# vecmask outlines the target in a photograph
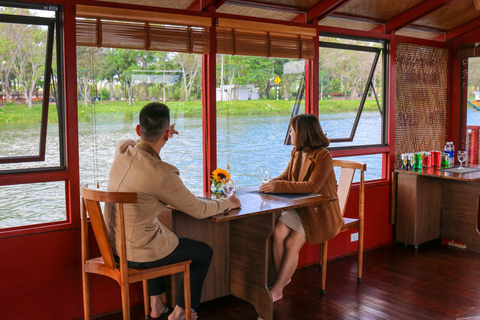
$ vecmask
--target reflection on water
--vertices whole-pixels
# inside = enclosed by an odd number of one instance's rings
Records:
[[[279,175],[288,164],[292,147],[283,145],[290,116],[242,116],[217,118],[218,167],[226,169],[228,165],[238,187],[258,186],[260,182],[259,173],[260,168],[269,168],[272,172],[272,177]],[[39,184],[4,186],[0,187],[0,228],[6,227],[65,220],[65,187],[63,182]],[[102,122],[97,120],[96,129],[90,123],[79,123],[80,180],[94,186],[98,180],[101,189],[106,189],[109,171],[117,143],[124,139],[138,139],[135,132],[136,120]],[[160,158],[179,168],[181,177],[188,188],[195,193],[202,193],[202,120],[198,118],[178,118],[173,120],[180,134],[171,139],[162,150]],[[354,144],[378,143],[381,128],[378,113],[370,112],[361,117]],[[367,162],[366,180],[380,179],[382,175],[382,155],[377,155],[355,157],[358,161]],[[333,116],[321,116],[322,125],[325,131],[337,131],[336,136],[346,136],[350,135],[351,125],[342,125],[340,113]],[[47,145],[47,166],[58,165],[58,130],[52,129],[47,135],[52,142]],[[12,133],[12,127],[0,128],[9,131],[10,135],[27,141],[31,132],[23,125],[17,132]],[[9,145],[8,136],[1,134],[0,145]],[[343,116],[352,119],[351,112]],[[93,130],[96,137],[96,143],[93,143]],[[33,152],[39,144],[32,144]],[[26,166],[39,166],[37,162]],[[0,168],[5,169],[7,165],[2,165]],[[139,116],[134,114],[133,120]]]

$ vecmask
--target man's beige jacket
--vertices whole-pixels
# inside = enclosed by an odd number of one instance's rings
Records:
[[[146,143],[129,140],[124,140],[116,147],[114,160],[111,167],[108,185],[108,191],[130,192],[137,192],[137,203],[124,205],[126,237],[127,260],[135,262],[148,262],[161,259],[170,254],[178,244],[177,236],[156,218],[168,204],[187,214],[199,219],[206,218],[227,211],[231,208],[231,202],[227,199],[206,200],[198,198],[189,191],[179,176],[179,169],[161,160],[160,156]],[[118,245],[118,232],[117,215],[113,206],[107,204],[105,208],[105,216],[106,224],[113,250],[118,253],[116,249]]]

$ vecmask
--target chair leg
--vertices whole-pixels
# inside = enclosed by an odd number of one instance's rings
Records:
[[[363,230],[359,230],[359,235],[358,254],[358,275],[357,277],[358,283],[361,283],[362,281],[363,259],[363,251],[364,241],[363,234]]]
[[[321,244],[322,250],[322,254],[321,258],[322,262],[322,266],[321,273],[322,271],[321,280],[321,295],[324,295],[326,291],[325,289],[326,287],[326,282],[327,262],[327,257],[328,245],[328,241],[325,241],[325,242]]]
[[[186,320],[191,320],[191,300],[190,279],[190,267],[191,266],[187,265],[185,266],[185,270],[183,273],[184,293],[185,310],[186,316]]]
[[[123,316],[123,320],[130,320],[130,312],[129,293],[129,286],[128,282],[120,285],[121,287],[122,307]]]
[[[150,297],[148,291],[148,280],[144,280],[142,281],[143,289],[144,307],[145,311],[145,318],[146,320],[150,319]]]
[[[89,320],[91,319],[90,310],[90,293],[89,280],[89,276],[86,272],[82,272],[83,293],[84,313],[84,318],[85,320]]]

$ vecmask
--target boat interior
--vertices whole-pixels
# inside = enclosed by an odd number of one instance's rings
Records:
[[[355,52],[372,53],[372,62],[360,71],[360,61],[350,72],[363,72],[366,90],[348,94],[358,102],[345,135],[338,133],[343,124],[328,129],[332,158],[367,162],[364,182],[354,178],[343,216],[363,221],[328,241],[328,252],[308,243],[301,250],[297,271],[282,300],[273,304],[273,319],[480,319],[480,236],[477,225],[480,220],[479,123],[467,122],[476,103],[470,92],[475,76],[472,67],[480,53],[480,0],[101,0],[40,0],[18,1],[0,0],[0,27],[12,25],[41,25],[48,29],[48,46],[44,77],[40,81],[44,96],[55,96],[55,101],[42,99],[38,131],[31,138],[37,148],[32,154],[21,151],[28,135],[18,140],[15,131],[24,127],[3,122],[8,112],[1,86],[6,80],[0,78],[0,143],[0,260],[0,319],[83,319],[81,224],[80,186],[84,181],[82,166],[103,157],[111,164],[114,150],[102,140],[95,142],[94,159],[83,156],[90,151],[82,142],[83,89],[93,83],[82,83],[82,72],[87,72],[94,58],[82,59],[78,50],[112,48],[157,52],[197,54],[201,62],[198,89],[201,103],[195,152],[184,157],[198,160],[190,169],[200,192],[210,192],[211,171],[225,165],[223,147],[235,149],[236,139],[225,138],[236,130],[252,143],[251,153],[241,150],[247,158],[264,152],[262,143],[275,129],[264,129],[258,136],[242,131],[245,124],[221,126],[222,121],[233,121],[233,117],[222,117],[223,103],[218,97],[220,62],[242,56],[302,60],[302,83],[293,90],[301,102],[290,99],[296,113],[314,113],[323,123],[321,103],[345,98],[343,81],[338,81],[338,90],[326,93],[326,61],[340,50],[354,52],[345,62],[354,61]],[[450,172],[432,168],[403,171],[403,155],[418,152],[442,150],[450,140],[456,149],[469,151],[468,171],[457,171],[458,160]],[[204,298],[198,313],[200,319],[254,319],[260,312],[238,294],[229,294],[228,285],[225,293]],[[91,313],[94,319],[122,319],[122,303],[118,284],[107,277],[92,276],[90,287]],[[366,140],[359,143],[355,131],[363,116],[362,111],[369,102],[378,118],[378,130],[365,130]],[[142,288],[139,283],[130,285],[131,319],[144,318]],[[58,134],[54,164],[44,164],[49,157],[44,151],[53,126]],[[360,227],[363,256],[363,277],[358,274],[358,234]],[[49,13],[32,17],[13,12],[11,8]],[[5,73],[8,59],[0,48],[0,75]],[[323,284],[320,263],[328,260],[328,272]],[[285,83],[288,76],[268,81],[272,88]],[[95,238],[90,235],[90,253],[99,253]],[[230,233],[226,230],[211,241],[222,242]],[[38,198],[36,186],[47,185],[46,192]],[[282,147],[289,120],[277,141]],[[50,203],[56,199],[62,201],[62,209],[53,208]],[[48,119],[53,112],[58,116],[58,126]],[[38,211],[47,215],[47,220],[35,219]],[[256,89],[245,89],[245,94],[255,95]],[[32,47],[31,43],[18,41],[17,45]],[[269,163],[283,169],[287,163]],[[264,121],[272,124],[277,120],[273,117]],[[176,219],[169,213],[163,219]],[[113,133],[118,143],[121,134]],[[129,137],[136,135],[133,126]],[[243,180],[236,179],[238,189]]]

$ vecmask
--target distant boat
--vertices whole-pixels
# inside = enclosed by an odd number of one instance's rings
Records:
[[[476,91],[474,92],[475,96],[475,99],[471,100],[466,99],[468,100],[467,101],[472,107],[478,111],[480,111],[480,91]]]
[[[467,100],[470,105],[475,109],[479,111],[480,111],[480,101],[478,100]]]

